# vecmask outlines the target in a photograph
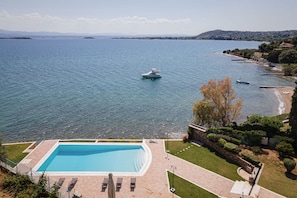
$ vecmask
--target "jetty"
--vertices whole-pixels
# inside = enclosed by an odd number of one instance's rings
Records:
[[[261,86],[258,88],[286,88],[288,86]]]

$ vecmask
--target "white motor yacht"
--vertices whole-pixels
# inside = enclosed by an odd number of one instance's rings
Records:
[[[152,70],[146,73],[140,75],[144,78],[147,79],[156,79],[161,78],[160,72],[161,71],[155,68],[152,69]]]

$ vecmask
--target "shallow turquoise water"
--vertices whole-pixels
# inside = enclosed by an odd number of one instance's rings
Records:
[[[166,137],[169,132],[171,137],[180,137],[186,132],[188,124],[192,121],[192,104],[201,97],[199,90],[200,86],[212,78],[218,80],[229,76],[234,83],[233,87],[237,96],[242,98],[244,107],[241,120],[250,114],[271,115],[277,114],[279,105],[275,94],[270,90],[259,89],[259,85],[294,85],[273,75],[262,75],[268,73],[264,68],[254,64],[232,61],[232,57],[222,54],[223,50],[239,48],[256,48],[261,43],[255,42],[233,41],[193,41],[171,40],[141,40],[97,39],[90,40],[60,38],[62,39],[0,40],[0,130],[5,141],[37,140],[59,138],[153,138]],[[148,71],[153,67],[161,70],[162,78],[154,81],[141,79],[140,74]],[[249,81],[250,85],[239,85],[234,82],[238,79]]]

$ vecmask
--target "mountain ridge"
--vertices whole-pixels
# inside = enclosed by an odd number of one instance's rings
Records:
[[[292,37],[297,37],[297,30],[272,31],[245,31],[223,30],[218,30],[220,29],[208,31],[195,36],[179,35],[173,36],[175,35],[158,35],[160,36],[152,35],[148,35],[144,36],[140,35],[128,35],[119,33],[115,34],[110,33],[102,34],[74,33],[45,32],[35,32],[17,31],[13,31],[0,29],[0,38],[4,38],[27,37],[62,37],[66,36],[70,37],[74,36],[75,37],[80,36],[78,37],[84,36],[105,37],[109,37],[135,39],[168,39],[191,40],[235,40],[258,41],[271,41],[277,39],[282,39]]]
[[[247,31],[217,30],[211,30],[213,31],[208,31],[200,34],[196,36],[194,36],[195,39],[202,40],[251,40],[264,41],[268,41],[274,39],[279,39],[293,37],[297,37],[297,30],[293,30],[275,31]]]

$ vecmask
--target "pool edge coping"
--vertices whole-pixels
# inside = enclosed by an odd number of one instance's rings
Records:
[[[55,150],[59,145],[75,144],[86,145],[99,144],[102,145],[126,145],[124,144],[133,145],[141,145],[145,151],[145,158],[146,162],[140,170],[141,171],[135,172],[111,172],[116,176],[142,176],[146,173],[150,166],[152,162],[152,153],[149,147],[146,143],[145,139],[143,139],[142,142],[111,142],[113,141],[104,142],[62,142],[59,140],[48,150],[44,156],[39,159],[32,169],[32,171],[38,175],[46,174],[48,176],[62,176],[60,175],[69,176],[105,176],[110,172],[94,172],[96,171],[90,172],[85,171],[67,172],[43,172],[37,171],[40,167],[45,161]],[[38,148],[39,144],[34,150]]]

